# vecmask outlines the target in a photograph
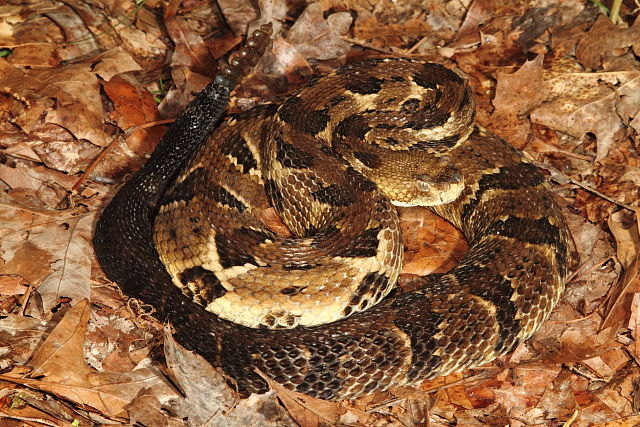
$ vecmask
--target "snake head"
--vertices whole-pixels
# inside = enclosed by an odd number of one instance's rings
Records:
[[[464,188],[465,182],[463,174],[450,157],[445,155],[438,157],[429,152],[419,155],[415,152],[411,155],[422,157],[420,161],[408,166],[396,174],[393,187],[389,186],[381,186],[383,190],[396,206],[435,206],[453,202],[459,197]]]
[[[421,174],[415,176],[415,184],[421,195],[417,198],[421,200],[420,206],[432,206],[454,202],[459,196],[464,188],[464,178],[462,172],[453,164],[448,156],[445,156],[447,164],[445,164],[439,169],[437,173]]]

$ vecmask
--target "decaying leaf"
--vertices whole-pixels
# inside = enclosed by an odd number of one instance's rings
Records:
[[[68,310],[66,314],[31,358],[29,365],[33,367],[30,377],[5,375],[0,376],[0,379],[20,384],[62,397],[81,406],[88,406],[105,415],[114,419],[126,415],[124,407],[143,389],[153,389],[155,395],[163,399],[176,395],[165,381],[154,372],[148,369],[140,369],[127,373],[95,372],[86,363],[83,353],[83,343],[90,312],[88,301],[84,300]]]
[[[628,0],[620,11],[621,23],[614,24],[591,1],[531,2],[376,0],[166,2],[104,1],[90,2],[15,2],[0,6],[0,328],[0,418],[40,425],[137,423],[152,426],[215,425],[568,425],[637,425],[640,406],[640,292],[638,288],[638,202],[640,195],[640,63],[638,59],[640,19]],[[580,260],[558,306],[532,338],[492,365],[427,381],[417,388],[397,388],[350,402],[331,403],[292,393],[273,383],[270,393],[242,398],[209,364],[166,337],[164,351],[173,385],[167,382],[152,351],[162,333],[159,323],[147,321],[149,309],[123,297],[117,287],[109,283],[92,258],[91,230],[99,210],[116,189],[78,178],[82,172],[95,179],[111,180],[132,173],[157,142],[164,128],[144,125],[176,116],[197,91],[214,78],[219,60],[241,42],[243,34],[268,21],[274,25],[272,48],[234,94],[230,110],[239,111],[264,102],[276,102],[313,78],[360,57],[383,54],[425,57],[459,72],[475,89],[478,122],[504,137],[550,170],[555,189],[564,202]],[[464,253],[465,243],[449,225],[415,208],[401,214],[406,250],[404,272],[419,274],[447,271]],[[291,235],[268,208],[257,213],[278,236]],[[576,187],[576,183],[599,190],[600,194]],[[402,284],[422,283],[405,275]],[[104,149],[93,170],[86,170]]]
[[[325,19],[323,15],[322,5],[319,3],[310,3],[289,31],[287,38],[288,42],[295,47],[298,52],[306,58],[313,58],[318,60],[335,58],[344,55],[350,49],[350,45],[341,38],[348,30],[352,22],[352,18],[350,14],[346,12],[340,12],[331,14]]]
[[[629,117],[622,118],[630,113],[621,114],[621,109],[629,111],[621,101],[627,97],[634,99],[640,98],[640,71],[622,71],[618,72],[584,73],[569,72],[565,73],[549,73],[545,75],[545,80],[549,93],[549,101],[531,111],[532,122],[564,132],[579,138],[590,132],[597,138],[597,159],[604,159],[609,153],[614,143],[622,138],[625,128],[624,123],[628,123]],[[639,112],[635,111],[633,118]]]
[[[170,403],[172,408],[178,416],[188,420],[188,425],[194,426],[207,425],[213,426],[246,425],[277,426],[291,426],[295,425],[286,412],[278,405],[273,397],[269,395],[253,395],[247,400],[241,402],[225,381],[219,370],[214,368],[202,357],[181,347],[173,338],[168,328],[165,328],[165,354],[168,368],[172,377],[184,396],[174,399]]]

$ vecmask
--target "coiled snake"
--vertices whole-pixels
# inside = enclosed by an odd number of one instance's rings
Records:
[[[290,389],[327,399],[344,399],[481,365],[513,349],[546,319],[562,293],[567,272],[569,234],[561,211],[541,172],[505,141],[474,125],[474,96],[459,76],[438,65],[408,59],[375,59],[340,68],[277,105],[259,106],[216,127],[241,70],[259,55],[269,37],[257,30],[229,69],[203,90],[174,123],[145,166],[123,186],[99,218],[94,239],[97,256],[105,272],[129,295],[154,306],[158,318],[173,323],[176,339],[234,377],[243,393],[267,390],[256,368]],[[403,258],[397,214],[390,203],[426,205],[461,229],[471,245],[467,254],[450,273],[420,278],[420,289],[383,299],[395,284]],[[255,212],[274,206],[294,236],[283,236],[266,227]]]

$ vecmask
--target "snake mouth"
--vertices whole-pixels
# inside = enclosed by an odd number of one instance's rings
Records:
[[[450,174],[445,177],[441,177],[435,178],[431,176],[423,175],[415,175],[415,186],[421,194],[418,198],[420,199],[418,205],[428,206],[432,206],[449,203],[455,201],[463,191],[464,187],[464,178],[459,170],[454,173]]]
[[[419,191],[424,192],[431,192],[433,188],[433,180],[425,175],[418,175],[414,178],[416,178],[415,184]]]

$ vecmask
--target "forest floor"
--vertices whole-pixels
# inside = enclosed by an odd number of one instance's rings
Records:
[[[640,424],[640,280],[639,275],[640,139],[640,4],[623,0],[619,14],[588,0],[549,1],[437,0],[279,0],[159,1],[5,0],[0,7],[0,422],[3,426],[192,425],[466,425],[631,426]],[[149,315],[149,308],[127,299],[105,276],[94,257],[91,239],[96,217],[121,183],[141,166],[174,118],[195,94],[215,76],[220,59],[241,43],[249,25],[253,28],[267,21],[275,26],[272,47],[234,93],[229,112],[242,111],[264,102],[276,102],[313,79],[349,62],[372,56],[420,57],[446,65],[466,78],[477,94],[477,121],[520,149],[546,172],[563,206],[575,241],[575,266],[562,300],[538,332],[512,353],[488,365],[422,383],[418,388],[394,389],[347,402],[327,402],[288,392],[274,384],[272,392],[243,399],[228,387],[216,369],[175,343],[163,326]],[[422,274],[449,269],[465,250],[464,240],[449,224],[422,208],[402,211],[406,251],[405,273]]]

